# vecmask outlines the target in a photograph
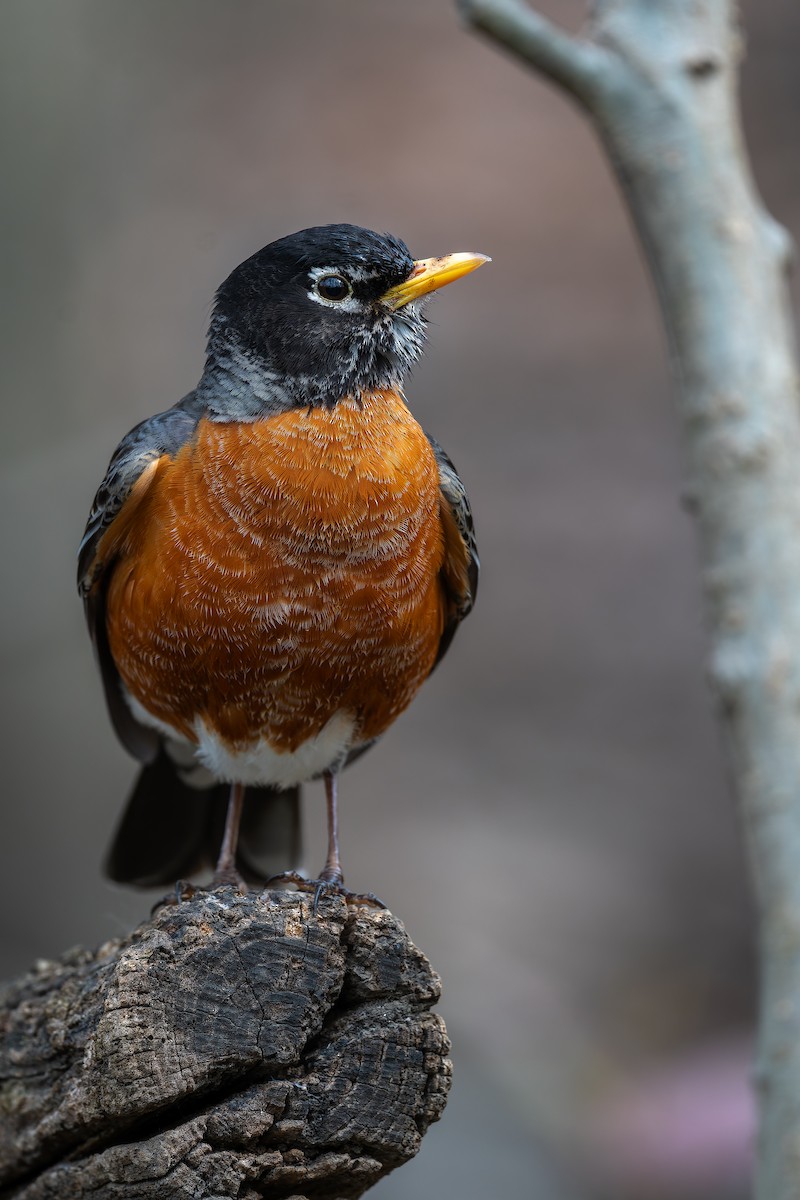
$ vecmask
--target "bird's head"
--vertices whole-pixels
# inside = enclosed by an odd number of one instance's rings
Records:
[[[209,333],[207,377],[222,372],[234,380],[234,391],[256,391],[264,410],[307,405],[331,407],[344,397],[399,385],[405,373],[422,352],[425,335],[424,304],[431,293],[488,261],[485,255],[462,253],[415,261],[402,240],[345,223],[306,229],[267,245],[236,268],[218,290]],[[249,415],[258,416],[258,401],[251,396]]]

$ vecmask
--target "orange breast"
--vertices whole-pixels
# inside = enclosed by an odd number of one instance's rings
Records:
[[[161,466],[126,535],[124,550],[112,573],[107,601],[110,647],[126,686],[150,713],[194,740],[193,722],[199,716],[231,747],[242,747],[263,736],[278,750],[293,750],[319,731],[335,713],[345,709],[356,717],[359,741],[377,736],[406,707],[433,665],[444,623],[445,603],[439,576],[444,554],[437,467],[427,439],[398,394],[381,391],[330,409],[296,410],[247,425],[201,422],[194,442]]]

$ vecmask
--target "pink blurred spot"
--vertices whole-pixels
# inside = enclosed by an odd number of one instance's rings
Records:
[[[595,1117],[591,1139],[601,1168],[620,1186],[637,1189],[638,1196],[689,1193],[741,1183],[750,1176],[755,1128],[754,1100],[749,1080],[752,1056],[752,1042],[743,1038],[704,1046],[665,1067],[641,1076],[615,1094]]]

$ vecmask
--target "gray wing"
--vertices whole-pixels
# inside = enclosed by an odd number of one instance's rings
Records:
[[[426,433],[437,463],[442,501],[442,511],[445,536],[445,561],[442,571],[442,577],[449,604],[449,612],[434,665],[438,664],[448,648],[460,623],[471,612],[477,594],[480,565],[471,506],[464,486],[452,461],[436,440]]]
[[[173,407],[140,423],[125,436],[112,456],[104,478],[94,498],[78,553],[78,590],[84,598],[104,565],[97,561],[97,552],[101,538],[113,523],[145,469],[166,454],[171,457],[192,438],[204,409],[193,392]]]
[[[173,407],[142,422],[126,435],[112,457],[105,476],[95,496],[78,553],[78,590],[83,599],[86,619],[101,671],[108,710],[117,735],[128,751],[142,762],[152,762],[158,752],[159,736],[135,721],[122,693],[121,682],[109,648],[106,625],[106,597],[108,581],[115,559],[114,550],[103,550],[103,543],[146,470],[165,456],[172,457],[193,437],[204,408],[193,392]]]

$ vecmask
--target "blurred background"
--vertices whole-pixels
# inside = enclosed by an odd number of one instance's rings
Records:
[[[180,398],[199,378],[211,294],[232,267],[264,243],[306,225],[347,220],[401,235],[418,257],[469,248],[491,254],[494,265],[445,293],[432,308],[431,345],[407,390],[415,413],[456,460],[473,500],[484,570],[478,605],[444,664],[382,744],[348,772],[341,786],[344,864],[350,886],[380,893],[444,977],[443,1011],[454,1045],[455,1081],[448,1110],[414,1162],[375,1188],[376,1200],[448,1195],[467,1200],[503,1195],[568,1200],[739,1200],[746,1195],[752,1123],[747,1064],[754,1008],[753,917],[735,814],[704,676],[705,647],[693,530],[680,505],[680,454],[655,303],[613,182],[585,121],[561,95],[461,29],[450,0],[136,0],[4,0],[0,12],[4,254],[0,527],[4,798],[0,852],[0,974],[7,977],[70,946],[122,934],[146,915],[155,898],[107,885],[99,865],[135,770],[110,730],[74,584],[74,556],[92,496],[117,441],[134,423]],[[745,3],[744,117],[757,179],[773,214],[800,233],[800,173],[797,155],[800,11],[787,0]],[[305,793],[310,866],[323,860],[324,817],[321,785]],[[583,7],[573,1],[541,7],[576,29]]]

